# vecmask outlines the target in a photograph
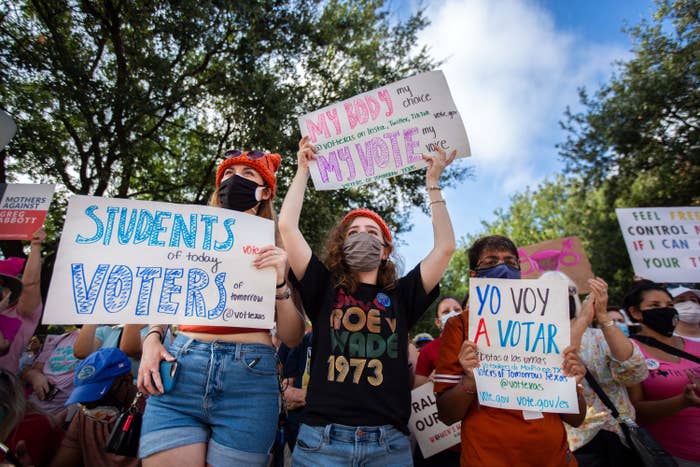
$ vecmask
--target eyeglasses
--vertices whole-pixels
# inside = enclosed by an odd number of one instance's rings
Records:
[[[255,150],[257,151],[244,151],[236,149],[237,150],[228,150],[223,154],[225,159],[235,158],[244,155],[251,160],[257,160],[267,155],[267,153],[263,151]]]
[[[520,263],[518,258],[514,256],[509,256],[501,258],[494,256],[489,256],[484,258],[477,263],[477,269],[487,269],[496,266],[500,264],[504,264],[515,269],[520,270]]]

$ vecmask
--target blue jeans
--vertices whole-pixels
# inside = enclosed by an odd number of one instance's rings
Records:
[[[370,427],[353,427],[335,424],[331,424],[324,426],[310,426],[302,423],[299,433],[296,446],[292,455],[292,466],[297,467],[315,466],[324,467],[333,465],[378,467],[391,466],[412,466],[412,454],[408,436],[390,425]]]
[[[182,446],[198,443],[207,443],[206,462],[214,466],[241,465],[265,465],[277,431],[279,407],[279,392],[275,349],[265,345],[198,341],[179,334],[167,350],[179,361],[174,386],[170,392],[148,398],[142,426],[139,456],[143,457]]]

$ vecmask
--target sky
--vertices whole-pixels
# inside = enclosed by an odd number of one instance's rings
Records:
[[[564,141],[566,136],[559,126],[566,108],[579,109],[578,89],[583,87],[592,92],[608,81],[615,69],[614,62],[631,58],[632,40],[621,30],[624,26],[638,24],[642,18],[649,18],[657,8],[652,0],[434,0],[427,5],[426,13],[432,24],[419,35],[419,44],[428,46],[432,57],[446,61],[440,68],[444,73],[469,137],[472,157],[454,162],[474,167],[474,178],[461,182],[458,187],[443,190],[457,239],[483,231],[481,221],[493,221],[496,208],[507,209],[511,196],[561,171],[563,166],[555,145]],[[414,209],[411,215],[412,230],[399,236],[398,250],[408,271],[428,253],[421,245],[432,245],[432,225],[429,217]],[[419,3],[404,3],[414,10]]]

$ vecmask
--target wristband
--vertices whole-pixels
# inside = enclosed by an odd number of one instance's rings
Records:
[[[605,328],[615,326],[615,321],[613,320],[609,320],[601,325],[601,328]]]
[[[284,279],[281,283],[276,285],[277,290],[278,289],[281,288],[286,285],[286,279]]]
[[[437,204],[441,203],[446,205],[446,201],[444,200],[434,200],[436,201],[431,201],[429,204],[429,206],[432,206],[433,204]]]
[[[144,342],[148,336],[152,334],[158,334],[161,345],[164,341],[164,335],[161,331],[160,328],[156,328],[149,330],[149,331],[144,338]]]
[[[441,190],[441,187],[438,185],[430,185],[432,186],[427,186],[426,189],[428,191]]]
[[[291,295],[291,291],[289,287],[287,287],[285,291],[281,293],[276,294],[275,298],[277,299],[275,300],[284,300],[289,299]]]

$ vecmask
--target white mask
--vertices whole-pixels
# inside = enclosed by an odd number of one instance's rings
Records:
[[[451,311],[451,312],[445,315],[444,315],[440,318],[441,320],[442,328],[444,328],[448,319],[454,316],[460,315],[461,311]]]
[[[700,305],[694,302],[690,301],[686,301],[674,304],[674,307],[677,311],[679,315],[679,320],[685,323],[696,325],[700,323]]]

